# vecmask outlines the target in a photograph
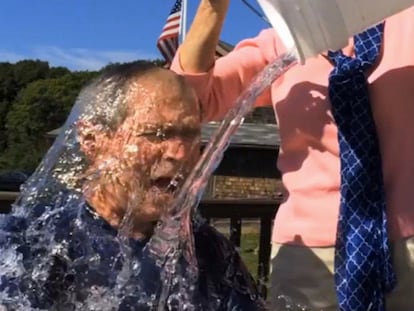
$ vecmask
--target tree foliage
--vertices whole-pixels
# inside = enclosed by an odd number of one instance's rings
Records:
[[[17,94],[29,84],[34,81],[50,78],[57,78],[71,72],[67,68],[62,67],[50,68],[47,62],[36,60],[24,60],[16,63],[17,64],[4,63],[6,62],[0,63],[0,151],[7,149],[7,141],[6,118],[9,111]]]
[[[49,143],[45,137],[46,133],[61,126],[67,117],[82,87],[100,72],[81,71],[73,72],[64,67],[50,67],[48,63],[40,60],[25,60],[13,64],[4,62],[0,64],[0,171],[21,170],[33,171],[49,147]],[[152,60],[156,65],[161,66],[165,64],[162,60]],[[115,65],[110,63],[106,68]]]
[[[7,115],[6,126],[8,134],[8,146],[12,146],[6,153],[10,164],[14,167],[20,169],[29,170],[35,167],[42,157],[47,147],[44,137],[47,132],[61,126],[64,122],[82,86],[92,78],[93,74],[89,73],[78,73],[65,75],[59,78],[38,80],[27,85],[18,95],[12,107]],[[30,147],[31,153],[24,152]]]

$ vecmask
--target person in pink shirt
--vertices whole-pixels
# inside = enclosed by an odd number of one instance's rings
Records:
[[[340,166],[338,136],[338,129],[332,115],[328,94],[328,77],[334,66],[325,53],[307,61],[305,65],[296,65],[274,83],[257,99],[256,106],[273,105],[280,130],[281,143],[277,165],[282,174],[283,183],[286,189],[286,200],[280,207],[275,219],[272,242],[271,282],[269,299],[275,306],[281,296],[290,298],[294,303],[318,310],[338,310],[334,281],[334,252],[340,200]],[[393,291],[386,297],[387,310],[414,310],[414,209],[412,205],[412,188],[414,184],[414,141],[411,136],[414,130],[414,7],[386,19],[380,60],[370,73],[368,78],[372,109],[380,146],[385,187],[388,222],[393,264],[398,282]],[[198,10],[189,31],[172,64],[171,69],[187,78],[198,94],[202,107],[204,121],[221,120],[234,103],[236,98],[249,84],[253,77],[269,63],[286,51],[276,32],[272,29],[263,30],[255,38],[243,40],[225,57],[215,60],[215,50],[225,18],[230,0],[201,0]],[[342,50],[346,55],[353,56],[353,40],[349,39],[349,45]]]

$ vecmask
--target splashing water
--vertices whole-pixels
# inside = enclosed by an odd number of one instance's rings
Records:
[[[102,78],[83,90],[60,134],[38,168],[21,189],[19,197],[14,204],[10,215],[0,215],[0,309],[25,311],[44,310],[72,311],[97,310],[158,310],[162,285],[159,281],[161,272],[150,260],[143,261],[142,251],[145,241],[132,239],[128,235],[130,223],[126,216],[117,231],[113,228],[88,206],[86,194],[100,191],[105,188],[127,183],[118,180],[126,175],[128,189],[126,198],[127,217],[141,200],[145,186],[139,182],[147,167],[140,167],[132,171],[130,162],[140,156],[139,149],[123,141],[118,144],[125,147],[125,153],[121,149],[93,168],[81,150],[79,121],[92,126],[96,120],[109,126],[123,113],[116,108],[127,98],[122,80]],[[104,132],[105,128],[97,128],[95,133]],[[91,131],[84,136],[89,140]],[[121,138],[127,141],[131,135]],[[173,305],[175,301],[167,295]],[[115,194],[122,188],[116,188]],[[107,201],[114,200],[106,196]],[[175,310],[171,308],[162,310]]]
[[[195,258],[194,249],[191,232],[191,223],[197,224],[197,219],[192,222],[188,220],[197,218],[198,214],[196,209],[207,184],[208,180],[222,159],[223,155],[229,144],[232,136],[243,122],[245,116],[253,106],[258,96],[278,78],[284,74],[287,70],[297,62],[297,59],[294,52],[287,52],[270,64],[258,74],[250,85],[240,96],[237,100],[235,105],[228,113],[220,126],[213,135],[204,151],[202,156],[182,187],[178,192],[176,199],[167,216],[163,218],[154,235],[147,247],[151,255],[160,263],[171,263],[182,257],[188,262],[188,267],[195,267],[194,258]],[[166,275],[174,276],[171,275],[177,272],[173,269],[164,271]],[[189,270],[189,275],[196,273],[196,270]]]
[[[130,162],[138,156],[142,150],[133,145],[125,144],[125,148],[93,169],[86,160],[78,139],[80,129],[74,125],[86,115],[85,123],[98,119],[114,119],[119,112],[115,107],[126,98],[125,91],[117,80],[99,81],[81,93],[62,131],[36,171],[24,185],[10,215],[0,217],[0,311],[4,304],[12,310],[26,311],[41,310],[77,311],[92,310],[156,310],[161,311],[172,310],[217,310],[222,303],[219,296],[210,295],[208,303],[201,304],[198,291],[199,265],[195,248],[193,230],[203,227],[203,222],[196,209],[209,178],[221,160],[231,138],[259,95],[276,79],[289,69],[296,61],[293,53],[287,53],[265,68],[239,98],[207,146],[201,158],[184,183],[174,195],[175,200],[162,217],[149,241],[131,239],[129,235],[137,203],[143,200],[140,179],[145,168],[139,167],[140,174],[131,170]],[[127,174],[128,195],[126,199],[126,214],[116,231],[89,207],[85,195],[89,191],[100,191],[122,181],[123,174]],[[219,252],[229,253],[233,251],[217,236],[215,242]],[[177,177],[171,181],[171,188],[175,190],[181,181],[182,170],[178,172]],[[230,266],[226,272],[241,279],[245,276]],[[243,289],[254,300],[258,300],[257,294],[247,286]],[[286,304],[280,310],[294,310]],[[93,183],[103,179],[108,183]],[[97,128],[101,132],[107,128]]]
[[[224,153],[230,143],[232,136],[243,122],[245,116],[250,111],[259,95],[274,81],[281,76],[292,66],[298,61],[294,52],[289,52],[279,57],[275,61],[264,68],[255,78],[247,89],[238,98],[235,105],[228,113],[218,129],[216,130],[205,149],[200,159],[193,170],[177,193],[175,202],[162,222],[160,228],[150,244],[152,254],[160,260],[164,260],[159,255],[165,254],[165,248],[172,240],[179,241],[180,231],[188,235],[188,230],[181,231],[182,227],[181,225],[191,223],[183,220],[199,214],[193,212],[197,207],[209,179],[221,161]],[[162,243],[163,239],[168,243]]]

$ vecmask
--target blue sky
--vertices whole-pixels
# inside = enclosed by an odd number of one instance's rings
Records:
[[[39,59],[47,61],[53,66],[64,66],[74,70],[93,70],[98,69],[110,62],[120,62],[143,58],[156,58],[160,57],[155,44],[174,1],[173,0],[23,0],[0,0],[0,61],[14,62],[23,59]],[[245,6],[241,0],[232,0],[228,17],[222,35],[222,39],[233,44],[244,38],[256,35],[261,28],[266,27],[265,23]],[[188,24],[192,21],[199,0],[188,0]],[[257,6],[254,0],[250,0],[252,4]]]

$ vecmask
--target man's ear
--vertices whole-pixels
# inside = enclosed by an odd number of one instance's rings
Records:
[[[85,154],[88,160],[94,160],[98,154],[104,143],[105,142],[104,137],[106,136],[101,126],[99,126],[87,120],[79,120],[76,125],[77,134],[80,147],[81,151]]]

